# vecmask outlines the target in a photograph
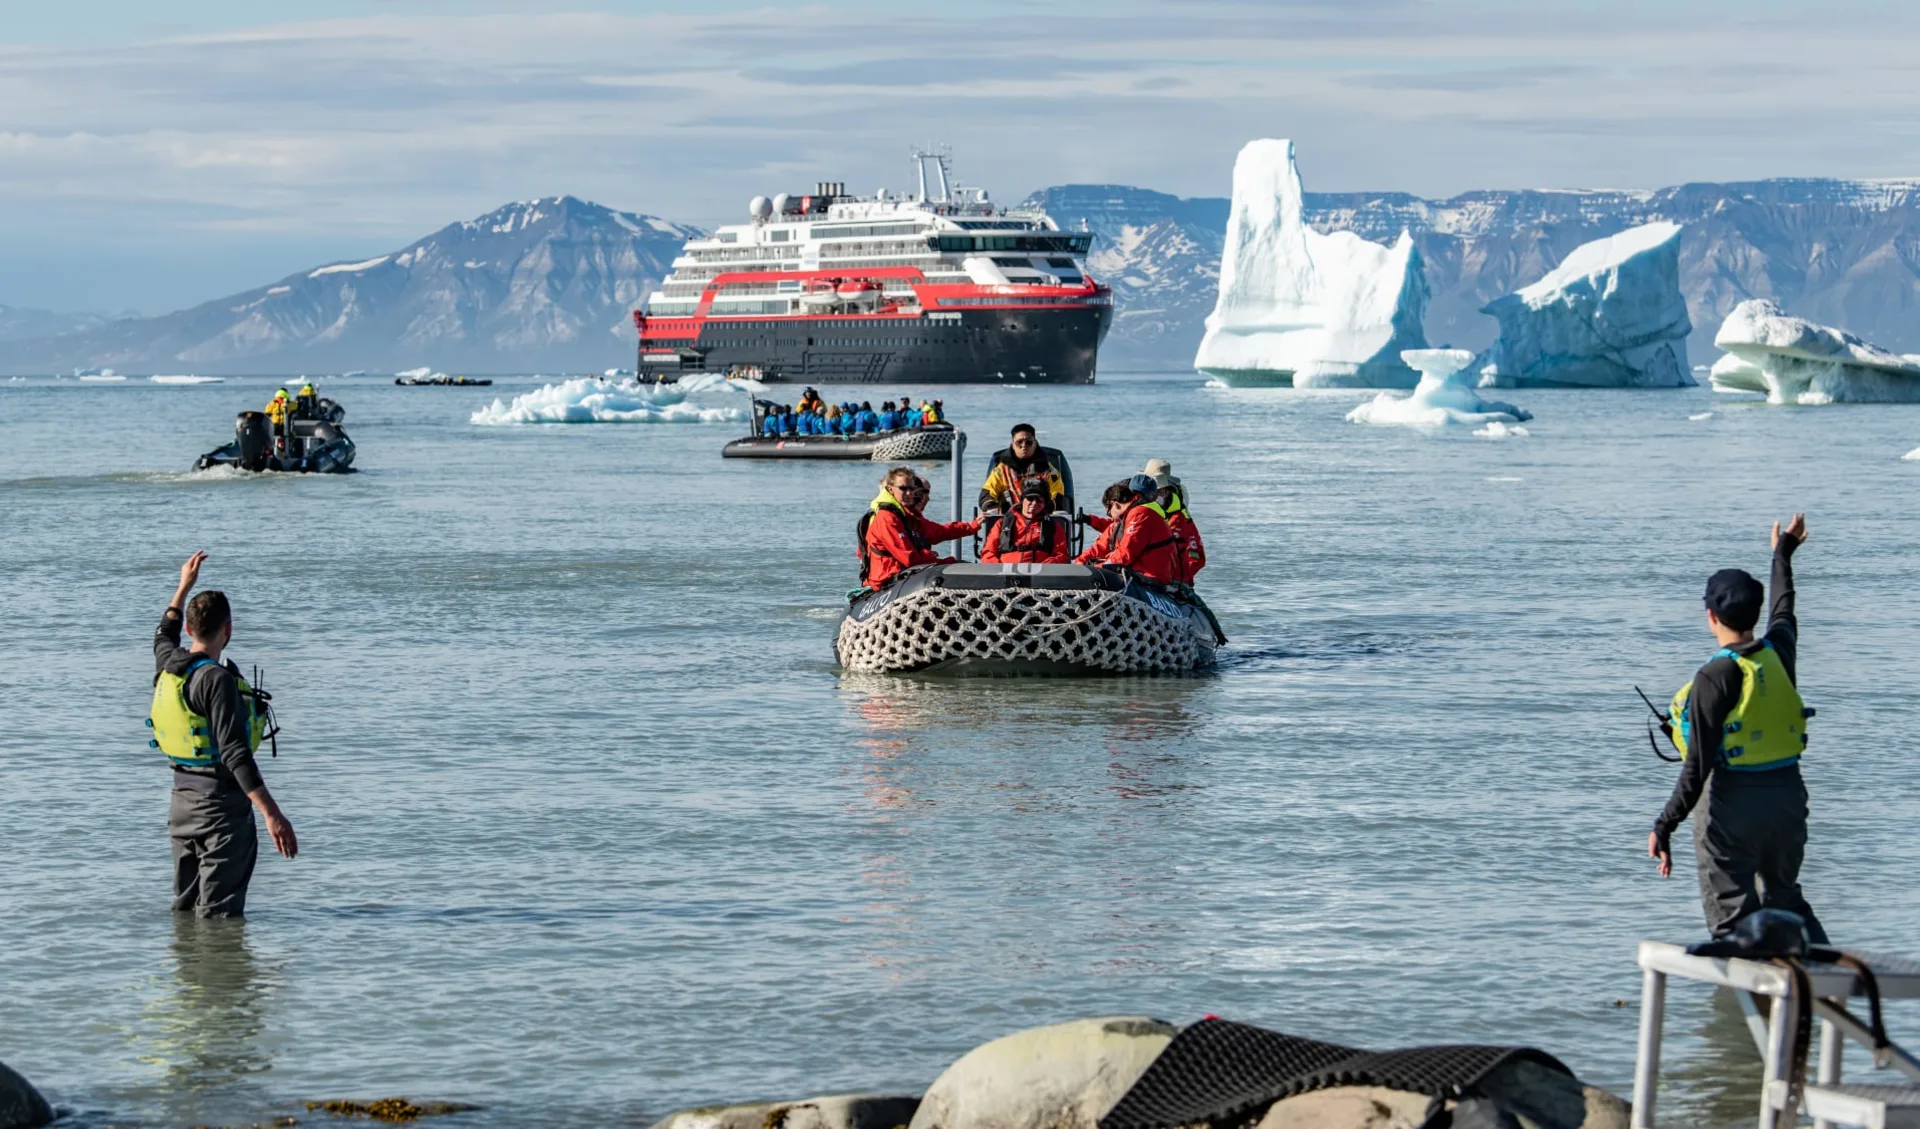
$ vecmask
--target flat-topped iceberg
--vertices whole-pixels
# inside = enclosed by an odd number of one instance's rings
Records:
[[[1195,359],[1196,369],[1227,384],[1270,384],[1300,387],[1413,387],[1417,375],[1400,360],[1402,350],[1425,347],[1423,321],[1429,293],[1421,258],[1407,231],[1389,248],[1344,231],[1321,234],[1304,223],[1302,186],[1289,139],[1261,139],[1246,144],[1237,156],[1216,304]]]
[[[1869,343],[1850,333],[1789,315],[1770,300],[1754,299],[1739,303],[1724,320],[1714,343],[1727,352],[1712,367],[1709,380],[1716,391],[1763,392],[1771,403],[1894,402],[1920,401],[1920,356],[1897,354]]]
[[[1381,425],[1432,427],[1463,425],[1484,427],[1487,437],[1525,436],[1525,430],[1510,427],[1533,418],[1529,412],[1508,403],[1483,400],[1470,384],[1466,370],[1476,357],[1471,351],[1448,349],[1405,350],[1399,355],[1405,364],[1421,372],[1418,384],[1409,395],[1402,397],[1381,391],[1372,401],[1357,406],[1345,417],[1351,422]]]
[[[1504,387],[1687,387],[1695,384],[1686,360],[1685,341],[1692,328],[1679,284],[1680,225],[1658,221],[1577,246],[1554,270],[1532,284],[1488,303],[1481,310],[1499,320],[1500,334],[1482,370],[1482,385]]]

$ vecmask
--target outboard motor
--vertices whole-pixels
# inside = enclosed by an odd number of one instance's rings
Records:
[[[236,421],[236,447],[238,465],[247,470],[260,471],[266,468],[271,451],[271,443],[268,424],[264,413],[256,411],[245,411],[238,414]]]

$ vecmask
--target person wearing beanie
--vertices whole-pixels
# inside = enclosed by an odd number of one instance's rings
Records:
[[[1828,936],[1801,892],[1798,880],[1807,840],[1808,795],[1797,763],[1806,744],[1806,719],[1811,716],[1797,693],[1797,627],[1791,557],[1808,536],[1804,516],[1796,513],[1784,528],[1774,523],[1768,625],[1763,638],[1753,634],[1767,591],[1747,572],[1726,568],[1709,577],[1704,596],[1707,624],[1721,647],[1675,697],[1668,728],[1684,758],[1681,775],[1647,842],[1662,878],[1672,873],[1670,836],[1691,815],[1702,904],[1709,930],[1716,939],[1728,936],[1741,919],[1762,908],[1783,909],[1802,916],[1811,942],[1826,945]]]

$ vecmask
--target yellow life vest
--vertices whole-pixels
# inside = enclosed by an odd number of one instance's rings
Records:
[[[1815,713],[1805,705],[1774,648],[1765,644],[1751,655],[1743,655],[1724,647],[1713,656],[1731,658],[1742,672],[1741,697],[1726,718],[1722,740],[1722,763],[1736,771],[1762,771],[1780,768],[1798,761],[1808,742],[1806,722]],[[1693,684],[1691,679],[1674,694],[1669,710],[1669,732],[1683,760],[1689,753],[1691,719],[1687,709]]]
[[[217,763],[218,749],[210,731],[209,719],[193,711],[186,699],[186,686],[192,675],[203,665],[216,665],[212,659],[199,658],[182,673],[161,672],[157,677],[147,726],[154,732],[148,746],[159,749],[174,764],[184,767],[207,768]],[[244,678],[234,673],[246,713],[249,751],[257,750],[265,735],[268,723],[268,713],[259,707],[257,694]]]

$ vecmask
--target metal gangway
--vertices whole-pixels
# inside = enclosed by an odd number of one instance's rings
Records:
[[[1849,966],[1808,961],[1805,965],[1810,999],[1798,999],[1791,970],[1770,961],[1689,956],[1681,945],[1646,940],[1639,945],[1638,962],[1644,974],[1631,1129],[1654,1129],[1667,979],[1675,976],[1735,990],[1763,1060],[1758,1129],[1782,1129],[1796,1125],[1801,1112],[1813,1118],[1816,1129],[1863,1125],[1867,1129],[1920,1129],[1920,1059],[1893,1043],[1874,1053],[1872,1027],[1847,1006],[1868,996],[1861,977]],[[1805,1084],[1799,1109],[1789,1109],[1791,1060],[1801,1009],[1810,1006],[1820,1023],[1815,1079]],[[1920,960],[1859,954],[1872,970],[1882,1000],[1920,998]],[[1868,1048],[1876,1067],[1896,1069],[1913,1081],[1903,1084],[1849,1084],[1842,1080],[1843,1049],[1848,1039]]]

